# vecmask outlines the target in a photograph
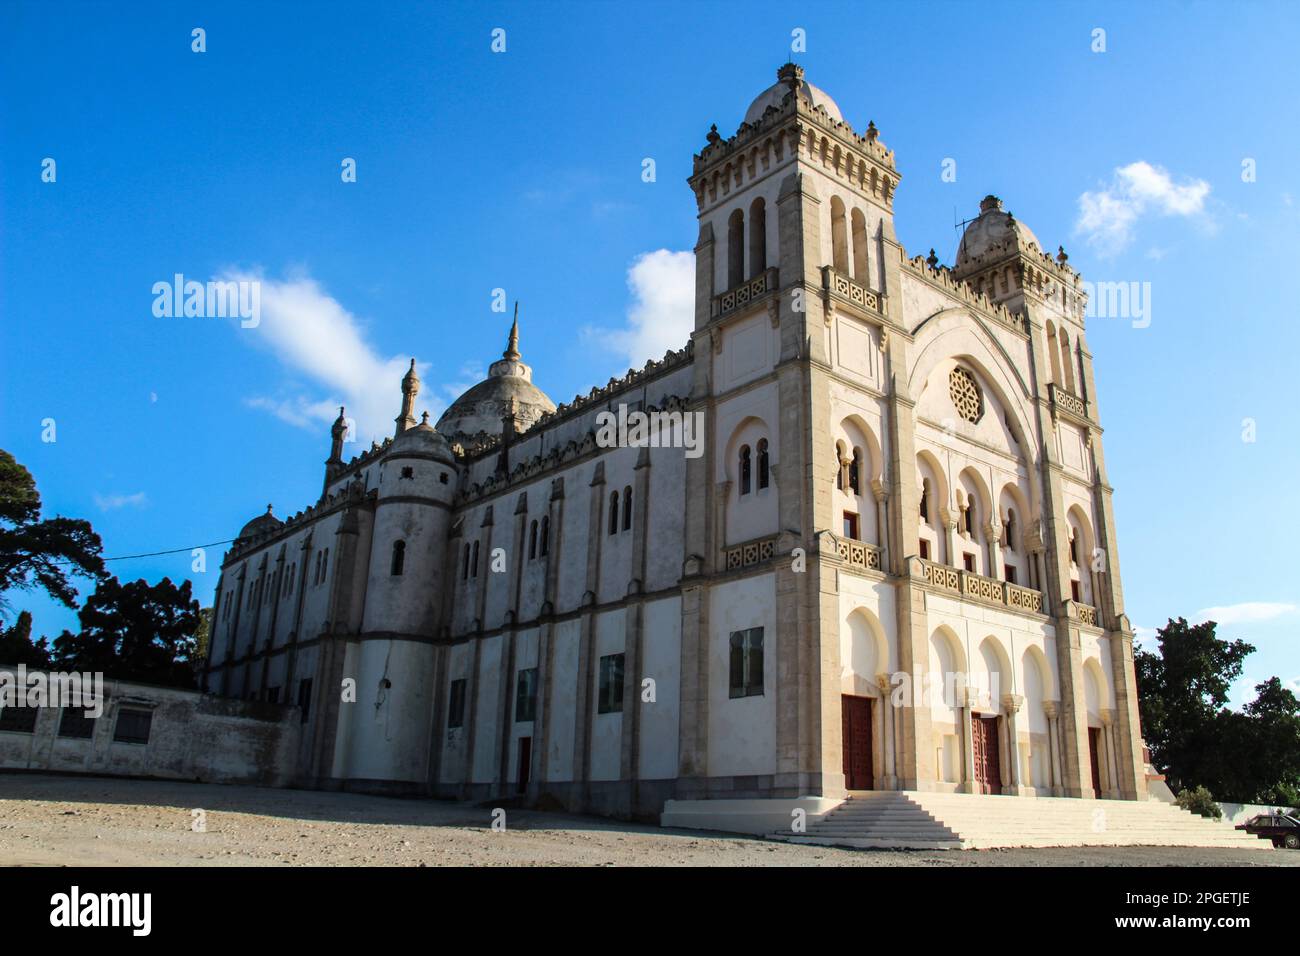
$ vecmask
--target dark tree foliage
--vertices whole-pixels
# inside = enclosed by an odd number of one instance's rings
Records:
[[[101,671],[113,678],[182,687],[195,686],[194,658],[200,619],[200,605],[191,596],[191,582],[187,580],[178,586],[165,577],[153,586],[143,580],[123,584],[114,577],[104,579],[79,612],[80,634],[65,632],[53,641],[53,667],[58,670]]]
[[[77,591],[69,581],[69,574],[98,578],[104,573],[100,539],[86,520],[58,517],[41,520],[41,500],[32,475],[6,451],[0,449],[0,595],[13,590],[42,589],[69,608],[76,608]],[[0,614],[10,606],[0,597]]]
[[[1242,673],[1244,659],[1256,649],[1243,641],[1219,639],[1214,621],[1191,625],[1182,617],[1158,630],[1158,652],[1138,651],[1135,657],[1143,735],[1151,751],[1153,762],[1164,771],[1174,792],[1205,786],[1218,800],[1294,806],[1300,781],[1300,702],[1276,677],[1255,686],[1256,698],[1239,713],[1228,708],[1230,688]]]
[[[32,617],[29,611],[22,611],[18,616],[13,626],[7,629],[0,627],[0,664],[15,665],[24,664],[30,669],[48,669],[50,661],[50,652],[47,640],[43,638],[36,642],[31,640]]]

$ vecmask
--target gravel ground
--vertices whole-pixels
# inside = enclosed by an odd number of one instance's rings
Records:
[[[1170,848],[1074,848],[979,851],[871,851],[799,846],[734,836],[667,829],[564,814],[508,809],[505,831],[492,831],[492,808],[429,800],[405,800],[349,794],[186,783],[0,773],[0,864],[25,866],[166,865],[190,866],[307,865],[341,866],[446,865],[527,866],[560,865],[603,866],[1175,866],[1250,865],[1300,866],[1300,852]],[[196,809],[204,810],[204,833],[193,830]]]

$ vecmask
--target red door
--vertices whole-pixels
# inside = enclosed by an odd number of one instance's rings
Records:
[[[1091,780],[1095,798],[1101,798],[1099,757],[1100,745],[1100,728],[1089,727],[1088,733],[1090,756]]]
[[[846,780],[846,787],[850,790],[867,790],[872,788],[873,782],[872,751],[872,703],[870,698],[842,695],[842,738],[843,770]]]
[[[517,793],[525,793],[530,781],[531,763],[531,737],[520,737],[518,743],[519,749],[517,775]]]
[[[1001,772],[998,739],[997,718],[972,715],[972,739],[974,771],[974,780],[977,792],[987,794],[996,794],[1001,792]]]

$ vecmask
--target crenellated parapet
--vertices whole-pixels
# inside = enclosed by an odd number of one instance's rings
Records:
[[[908,272],[938,288],[951,297],[960,301],[974,311],[1003,325],[1023,335],[1028,335],[1028,325],[1024,316],[1009,310],[955,275],[947,266],[933,264],[924,257],[903,258],[903,266]]]

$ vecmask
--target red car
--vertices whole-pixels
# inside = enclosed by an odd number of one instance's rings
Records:
[[[1287,813],[1258,814],[1245,822],[1237,825],[1234,829],[1243,830],[1264,839],[1270,839],[1276,848],[1300,849],[1300,818]]]

